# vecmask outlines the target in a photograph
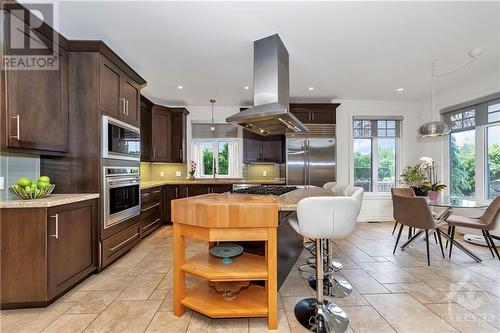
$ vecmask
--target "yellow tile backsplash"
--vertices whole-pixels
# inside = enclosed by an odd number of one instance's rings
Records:
[[[141,163],[140,168],[141,180],[146,181],[173,181],[184,180],[186,177],[186,164],[178,163]],[[180,172],[180,176],[176,176],[176,172]]]
[[[272,164],[274,163],[266,164],[262,164],[245,164],[243,174],[245,179],[250,180],[274,180],[280,176],[279,164]]]

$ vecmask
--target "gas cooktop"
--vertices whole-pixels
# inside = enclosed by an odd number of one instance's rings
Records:
[[[262,195],[281,195],[294,190],[298,188],[294,186],[286,186],[268,185],[264,185],[262,186],[253,186],[245,188],[233,190],[230,192],[233,193],[253,194]]]

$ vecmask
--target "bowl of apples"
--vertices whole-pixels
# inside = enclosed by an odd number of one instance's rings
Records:
[[[24,200],[37,199],[45,197],[49,195],[54,189],[55,185],[50,183],[50,178],[47,176],[41,176],[35,181],[25,177],[22,177],[17,180],[16,184],[9,186],[9,191],[19,198]]]

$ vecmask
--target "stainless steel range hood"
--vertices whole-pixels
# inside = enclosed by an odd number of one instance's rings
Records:
[[[294,116],[289,111],[289,57],[288,52],[278,34],[254,41],[254,107],[248,109],[240,112],[226,119],[227,122],[241,126],[251,131],[261,135],[266,135],[281,134],[291,132],[308,132],[307,128]]]

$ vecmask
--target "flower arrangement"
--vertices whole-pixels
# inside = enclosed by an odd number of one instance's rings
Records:
[[[194,174],[195,176],[197,166],[196,162],[192,161],[190,163],[190,168],[188,172],[190,176],[190,179],[194,179]]]
[[[402,183],[414,189],[415,193],[418,195],[424,196],[429,195],[431,200],[437,200],[440,191],[443,191],[447,186],[438,181],[436,165],[432,158],[428,157],[421,157],[417,165],[413,166],[409,166],[405,169],[403,174],[401,175]]]

